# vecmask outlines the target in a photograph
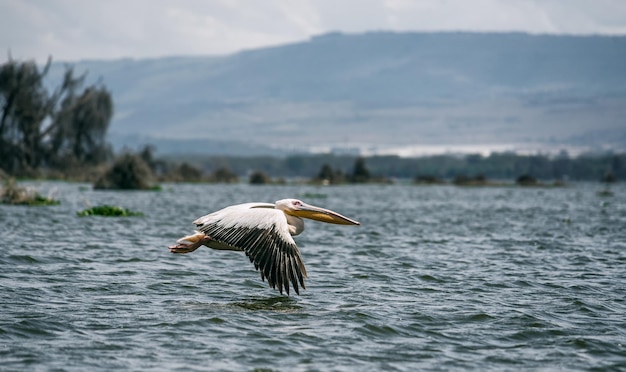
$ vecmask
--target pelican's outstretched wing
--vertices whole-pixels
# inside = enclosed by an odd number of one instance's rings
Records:
[[[297,294],[299,294],[299,284],[302,288],[306,288],[303,279],[307,277],[306,270],[299,250],[289,232],[289,228],[284,212],[274,208],[274,204],[262,203],[248,203],[228,207],[197,219],[194,223],[199,231],[204,233],[213,241],[245,252],[256,269],[260,271],[262,280],[266,278],[270,287],[278,289],[282,295],[283,289],[289,294],[290,282]]]

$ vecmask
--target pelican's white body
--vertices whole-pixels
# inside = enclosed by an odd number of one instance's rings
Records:
[[[283,287],[289,294],[289,282],[298,291],[298,283],[305,289],[303,278],[308,276],[298,248],[292,237],[304,232],[304,223],[301,217],[337,224],[359,225],[359,223],[335,212],[303,203],[296,199],[282,199],[273,204],[267,203],[246,203],[227,207],[199,218],[192,222],[197,226],[198,233],[183,238],[178,241],[179,245],[170,247],[172,253],[190,253],[200,245],[219,250],[244,251],[260,272],[263,280],[266,276],[271,287],[277,287],[282,294]]]
[[[253,228],[267,230],[273,228],[279,234],[279,238],[289,243],[295,244],[295,242],[291,237],[299,234],[304,231],[304,222],[301,218],[289,215],[276,208],[276,204],[264,203],[245,203],[224,208],[196,219],[193,223],[198,227],[210,224],[218,224],[225,228]]]

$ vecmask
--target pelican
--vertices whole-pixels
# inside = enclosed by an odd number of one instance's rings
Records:
[[[191,253],[202,245],[218,250],[243,251],[261,274],[261,280],[267,280],[270,287],[289,294],[290,282],[297,295],[300,286],[305,289],[304,279],[307,274],[300,252],[292,237],[301,234],[305,228],[302,217],[328,223],[347,225],[360,225],[360,223],[333,211],[307,204],[297,199],[284,199],[273,203],[248,203],[230,206],[199,218],[194,221],[197,231],[193,234],[179,239],[176,245],[168,247],[171,253]]]

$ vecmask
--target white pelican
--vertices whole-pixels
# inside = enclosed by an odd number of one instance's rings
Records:
[[[176,245],[168,247],[171,253],[189,253],[204,245],[213,249],[243,251],[261,274],[262,281],[266,278],[270,287],[277,288],[282,295],[283,288],[289,296],[289,282],[299,295],[299,285],[305,290],[304,279],[307,275],[301,255],[292,237],[301,233],[305,229],[302,217],[329,223],[347,225],[360,225],[360,223],[330,210],[310,205],[296,199],[283,199],[274,203],[247,203],[227,207],[199,218],[193,222],[197,229],[196,233],[179,239]]]

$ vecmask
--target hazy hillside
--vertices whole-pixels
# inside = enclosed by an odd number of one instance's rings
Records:
[[[458,145],[527,148],[531,147],[600,146],[626,148],[626,37],[528,35],[524,34],[428,33],[380,33],[350,35],[335,33],[320,36],[306,42],[243,52],[222,57],[176,57],[146,60],[90,61],[75,63],[77,72],[88,70],[91,80],[99,78],[112,90],[116,106],[116,114],[111,130],[117,143],[131,142],[134,134],[159,138],[205,140],[205,149],[195,141],[194,151],[211,152],[211,148],[237,152],[243,149],[223,145],[237,142],[299,150],[334,147],[367,149],[404,148],[406,154],[417,148]],[[171,147],[167,152],[192,149],[181,142],[170,144],[161,140],[160,149]],[[263,147],[254,147],[255,151],[264,152]]]

